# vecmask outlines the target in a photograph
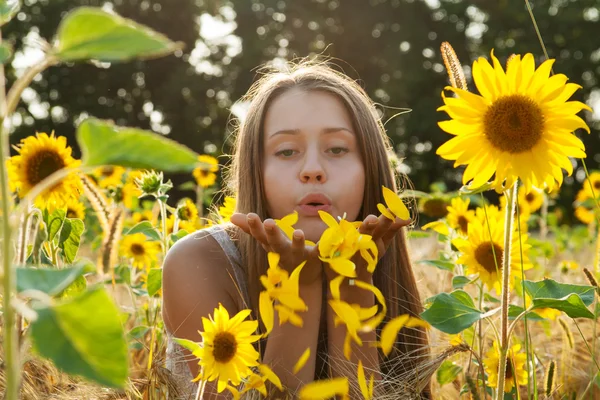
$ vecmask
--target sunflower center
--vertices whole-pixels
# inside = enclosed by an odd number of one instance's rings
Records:
[[[457,221],[459,228],[462,233],[467,234],[468,232],[468,221],[466,217],[462,215],[458,217]]]
[[[133,243],[130,248],[131,253],[137,256],[145,254],[145,251],[144,246],[138,243]]]
[[[529,203],[532,203],[535,199],[535,195],[531,193],[529,193],[525,196],[525,200]]]
[[[101,171],[101,175],[105,177],[110,177],[114,172],[114,167],[110,166],[106,166],[108,167],[103,167]]]
[[[441,218],[445,217],[448,213],[447,208],[447,204],[444,200],[440,199],[430,199],[425,202],[423,206],[423,210],[424,214],[430,217],[435,218]]]
[[[72,208],[68,207],[66,213],[66,217],[69,218],[78,218],[78,214],[77,210],[76,210]]]
[[[189,207],[181,207],[179,210],[178,215],[180,219],[184,221],[188,221],[191,220],[192,216],[191,209],[190,211]]]
[[[235,356],[237,348],[237,343],[234,335],[229,332],[223,331],[225,332],[220,332],[215,335],[213,343],[213,355],[216,361],[222,363],[227,363]]]
[[[479,264],[485,268],[489,273],[493,273],[497,271],[501,271],[502,267],[502,263],[503,249],[499,245],[486,242],[479,245],[475,251],[475,258]]]
[[[596,181],[593,183],[594,189],[600,189],[600,181]]]
[[[510,357],[507,357],[506,365],[505,378],[506,379],[512,379],[514,375],[513,372],[512,363],[512,359],[511,361]]]
[[[65,167],[65,163],[62,157],[54,151],[43,150],[35,154],[27,165],[26,168],[28,181],[32,186],[40,182],[53,173]]]
[[[533,100],[526,96],[517,94],[501,97],[492,104],[484,116],[484,134],[494,147],[498,149],[512,154],[525,152],[531,150],[538,142],[542,137],[544,126],[544,117],[541,109]]]

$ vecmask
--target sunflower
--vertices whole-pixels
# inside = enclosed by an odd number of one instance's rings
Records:
[[[251,368],[259,365],[258,360],[260,356],[252,344],[262,337],[254,334],[258,327],[258,321],[244,321],[252,312],[247,309],[241,311],[230,319],[227,310],[219,303],[219,308],[214,310],[214,314],[209,318],[202,317],[204,332],[200,332],[203,339],[203,346],[198,347],[193,354],[197,357],[202,371],[195,380],[204,380],[211,381],[218,380],[218,393],[222,392],[227,387],[229,382],[234,386],[239,386],[241,382],[252,374]]]
[[[158,262],[157,257],[160,250],[160,244],[155,241],[149,241],[143,233],[135,233],[137,234],[126,235],[122,240],[120,246],[120,253],[127,258],[132,260],[132,265],[137,268],[142,269],[148,269]]]
[[[463,178],[464,185],[471,181],[473,187],[482,186],[495,174],[492,184],[498,192],[512,187],[517,178],[521,179],[527,192],[533,187],[553,187],[554,182],[563,183],[562,168],[571,174],[574,169],[568,157],[585,158],[585,148],[581,140],[571,133],[580,127],[590,132],[586,123],[575,114],[582,110],[592,110],[586,104],[576,101],[567,101],[580,86],[573,83],[567,83],[566,75],[560,74],[549,77],[554,60],[545,61],[536,71],[533,54],[512,56],[505,72],[492,51],[493,68],[482,56],[473,63],[472,74],[480,95],[452,87],[445,88],[457,94],[457,98],[448,98],[442,95],[445,104],[437,110],[446,111],[452,120],[439,122],[439,127],[455,136],[436,151],[443,158],[455,161],[455,166],[467,165]]]
[[[141,210],[143,211],[138,211],[133,213],[131,217],[131,221],[133,225],[137,224],[143,221],[148,221],[152,223],[154,226],[156,223],[156,219],[152,211],[150,210]]]
[[[105,166],[95,169],[93,172],[93,176],[96,180],[98,184],[101,188],[116,187],[123,185],[122,178],[125,172],[125,168],[118,166]]]
[[[590,191],[588,190],[582,189],[577,193],[575,205],[576,204],[574,213],[577,218],[582,222],[588,225],[595,221],[595,217],[596,207],[593,205],[594,201]],[[593,203],[588,205],[587,203]]]
[[[61,136],[55,137],[53,132],[49,137],[46,133],[36,133],[36,136],[31,136],[24,139],[15,148],[18,154],[8,159],[7,164],[9,184],[12,191],[16,192],[21,199],[36,185],[55,172],[65,168],[74,168],[80,165],[80,160],[75,160],[71,155],[72,149],[67,146],[66,138]],[[34,200],[38,208],[50,207],[63,207],[69,197],[78,198],[82,188],[81,181],[77,174],[70,174],[52,187],[46,190]]]
[[[587,177],[583,180],[583,189],[590,198],[600,198],[600,172],[592,172],[589,176],[589,181]]]
[[[527,354],[519,352],[521,347],[519,344],[515,344],[510,349],[507,357],[506,366],[504,391],[507,393],[511,392],[516,385],[526,385],[528,380],[527,370],[525,368],[527,358]],[[498,371],[500,351],[497,341],[493,341],[493,347],[486,353],[486,357],[483,361],[485,369],[488,375],[488,383],[490,387],[497,387],[498,381]]]
[[[467,237],[469,224],[475,217],[475,211],[472,210],[468,210],[470,198],[464,199],[457,197],[451,200],[451,203],[448,207],[448,214],[446,218],[449,226],[456,230],[460,234]]]
[[[198,210],[196,206],[193,201],[188,198],[183,198],[179,203],[177,209],[177,215],[180,221],[184,221],[188,222],[193,223],[198,219]]]
[[[197,168],[193,170],[193,175],[196,180],[198,185],[204,188],[212,186],[216,181],[217,176],[216,173],[218,170],[218,160],[211,156],[205,155],[201,155],[198,157],[198,161],[207,165],[202,166]]]
[[[234,197],[226,196],[224,200],[223,205],[219,207],[218,213],[219,217],[219,223],[225,223],[230,221],[230,218],[235,211],[236,205],[236,198]]]
[[[432,197],[430,198],[423,198],[420,203],[420,208],[422,213],[427,216],[433,218],[438,219],[446,217],[448,213],[448,203],[445,199],[438,197]]]
[[[66,202],[66,218],[76,218],[84,221],[85,215],[85,208],[84,204],[77,199],[70,197]]]
[[[518,194],[518,203],[522,208],[524,213],[526,212],[530,214],[535,212],[539,210],[542,206],[544,202],[544,192],[536,188],[532,188],[529,192],[526,192],[522,187]]]
[[[503,265],[504,239],[504,223],[502,219],[491,217],[488,212],[489,226],[484,219],[479,218],[470,224],[468,238],[456,238],[452,242],[462,254],[456,262],[465,265],[468,274],[479,274],[479,278],[490,289],[495,288],[497,293],[501,293],[501,273]],[[520,276],[520,267],[522,261],[524,270],[530,269],[532,265],[528,259],[527,252],[531,246],[527,244],[527,234],[521,232],[523,258],[521,258],[521,250],[519,244],[519,235],[513,231],[511,247],[511,276]]]

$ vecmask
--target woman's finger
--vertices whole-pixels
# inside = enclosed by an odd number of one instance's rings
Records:
[[[258,215],[250,212],[247,216],[247,221],[250,230],[250,234],[258,241],[265,246],[269,245],[263,224]]]
[[[230,218],[231,223],[232,223],[237,226],[243,231],[248,234],[251,234],[250,229],[248,224],[247,215],[242,213],[234,213]]]
[[[305,258],[305,239],[304,234],[302,230],[297,229],[293,232],[292,236],[292,240],[291,249],[292,257],[299,260]]]
[[[382,239],[384,245],[386,249],[395,236],[400,232],[401,228],[410,224],[411,220],[404,220],[399,218],[395,218],[397,219],[392,223],[388,229],[388,231],[383,234]]]
[[[359,233],[372,236],[374,231],[378,224],[378,218],[374,215],[370,214],[365,218],[363,222],[359,228]]]
[[[289,246],[289,242],[287,238],[282,231],[276,224],[274,220],[270,219],[266,219],[263,223],[264,228],[266,235],[266,239],[273,252],[284,254]]]
[[[385,216],[384,215],[380,215],[376,226],[372,234],[373,240],[379,240],[388,230],[393,223],[393,221],[392,221]]]

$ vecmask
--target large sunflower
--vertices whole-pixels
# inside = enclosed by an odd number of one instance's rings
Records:
[[[153,265],[158,263],[157,257],[160,250],[160,244],[155,241],[149,241],[143,233],[135,233],[137,234],[126,235],[122,240],[120,246],[120,254],[132,260],[132,265],[140,269],[150,269]]]
[[[447,219],[448,225],[454,229],[460,234],[467,237],[469,224],[475,217],[475,211],[468,209],[470,202],[470,198],[463,199],[459,197],[451,199],[451,204],[447,207],[448,211]]]
[[[469,225],[468,238],[456,238],[452,242],[462,254],[456,262],[465,265],[468,274],[479,274],[479,278],[490,289],[495,288],[497,293],[501,293],[501,276],[504,252],[504,224],[503,219],[488,215],[489,225],[484,218],[478,218]],[[525,271],[533,266],[528,259],[527,252],[531,246],[527,244],[527,234],[521,232],[522,246],[522,253],[519,243],[519,235],[513,231],[511,247],[511,277],[520,276],[521,260]],[[511,286],[514,279],[510,279]]]
[[[536,71],[533,55],[515,56],[508,63],[506,73],[492,52],[493,68],[487,60],[481,57],[473,63],[472,74],[480,95],[452,87],[445,88],[456,93],[457,98],[448,98],[442,95],[445,104],[437,110],[446,111],[452,120],[439,122],[441,129],[455,136],[437,150],[437,154],[446,159],[455,160],[455,166],[467,165],[463,177],[464,185],[472,180],[472,186],[479,187],[495,176],[492,183],[497,191],[510,188],[519,177],[528,191],[533,186],[544,188],[563,183],[562,168],[571,174],[573,167],[568,157],[585,158],[584,145],[572,132],[580,127],[589,132],[588,125],[575,114],[582,110],[591,110],[586,104],[576,101],[567,101],[580,86],[573,83],[567,83],[566,75],[560,74],[549,77],[554,60],[546,60]]]
[[[202,317],[204,332],[200,332],[203,338],[203,346],[199,347],[193,354],[198,357],[202,372],[196,379],[211,381],[218,380],[218,393],[222,392],[227,386],[230,381],[233,386],[239,386],[242,380],[252,374],[251,368],[259,365],[258,360],[260,356],[252,344],[262,337],[254,334],[258,327],[258,321],[244,321],[250,314],[251,310],[242,310],[230,319],[227,310],[219,303],[219,308],[214,310],[214,314],[210,319]]]
[[[525,353],[519,352],[521,348],[520,344],[514,344],[509,351],[506,363],[504,392],[509,394],[516,385],[526,385],[528,378],[527,371],[525,368],[527,357]],[[494,341],[492,346],[486,354],[486,357],[483,361],[485,369],[488,375],[488,382],[489,386],[495,388],[498,384],[498,371],[500,351],[497,341]]]
[[[218,160],[212,156],[206,155],[200,155],[197,160],[207,165],[197,168],[193,170],[193,175],[196,180],[198,185],[204,188],[212,186],[216,181],[217,177],[216,173],[218,170]]]
[[[55,137],[53,132],[49,137],[46,133],[36,133],[36,136],[31,136],[24,139],[15,148],[19,154],[14,156],[7,160],[8,177],[11,190],[16,192],[21,199],[36,185],[55,172],[65,168],[75,168],[81,163],[72,157],[72,150],[68,145],[65,137]],[[36,198],[35,203],[37,207],[63,207],[69,197],[78,198],[81,191],[81,182],[77,174],[70,174]]]
[[[116,187],[123,185],[122,179],[125,172],[125,168],[118,166],[104,166],[94,170],[93,175],[101,188]]]

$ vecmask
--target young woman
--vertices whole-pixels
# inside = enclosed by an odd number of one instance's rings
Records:
[[[258,319],[258,297],[262,288],[259,277],[267,271],[267,252],[272,251],[281,254],[280,265],[290,271],[303,261],[307,261],[301,274],[300,294],[309,308],[302,315],[304,323],[301,328],[275,321],[273,331],[261,344],[262,362],[269,365],[291,393],[312,380],[345,375],[357,368],[349,367],[342,354],[345,326],[334,326],[334,313],[328,305],[328,282],[332,277],[330,269],[319,260],[317,248],[306,245],[305,240],[317,242],[326,227],[318,215],[318,209],[351,221],[362,221],[360,232],[372,235],[379,249],[379,262],[372,276],[357,258],[358,279],[374,284],[386,297],[389,318],[408,313],[415,316],[421,311],[421,303],[407,251],[404,228],[410,221],[392,221],[378,214],[377,203],[383,203],[382,186],[396,190],[396,179],[388,159],[390,144],[372,102],[360,86],[346,76],[322,64],[294,65],[289,71],[266,75],[252,86],[247,96],[250,104],[247,116],[239,128],[228,186],[237,198],[237,212],[231,219],[232,224],[217,226],[191,234],[172,247],[164,262],[163,278],[164,302],[163,317],[170,336],[200,341],[201,317],[207,317],[220,303],[233,315],[245,308],[252,308],[254,318]],[[376,332],[362,334],[363,346],[353,348],[353,362],[359,356],[366,368],[375,372],[382,382],[394,382],[409,388],[418,378],[419,365],[428,361],[427,337],[421,329],[404,329],[399,333],[394,351],[386,359],[370,343],[377,341]],[[189,381],[198,374],[197,360],[170,340],[168,354],[168,367],[181,378],[183,398],[194,390]],[[342,301],[370,308],[376,303],[373,295],[346,282],[341,289]],[[299,218],[292,240],[288,239],[273,221],[298,211]],[[307,346],[311,348],[311,356],[306,366],[295,375],[290,371]],[[208,384],[204,398],[227,398],[226,392],[216,396],[215,386]]]

